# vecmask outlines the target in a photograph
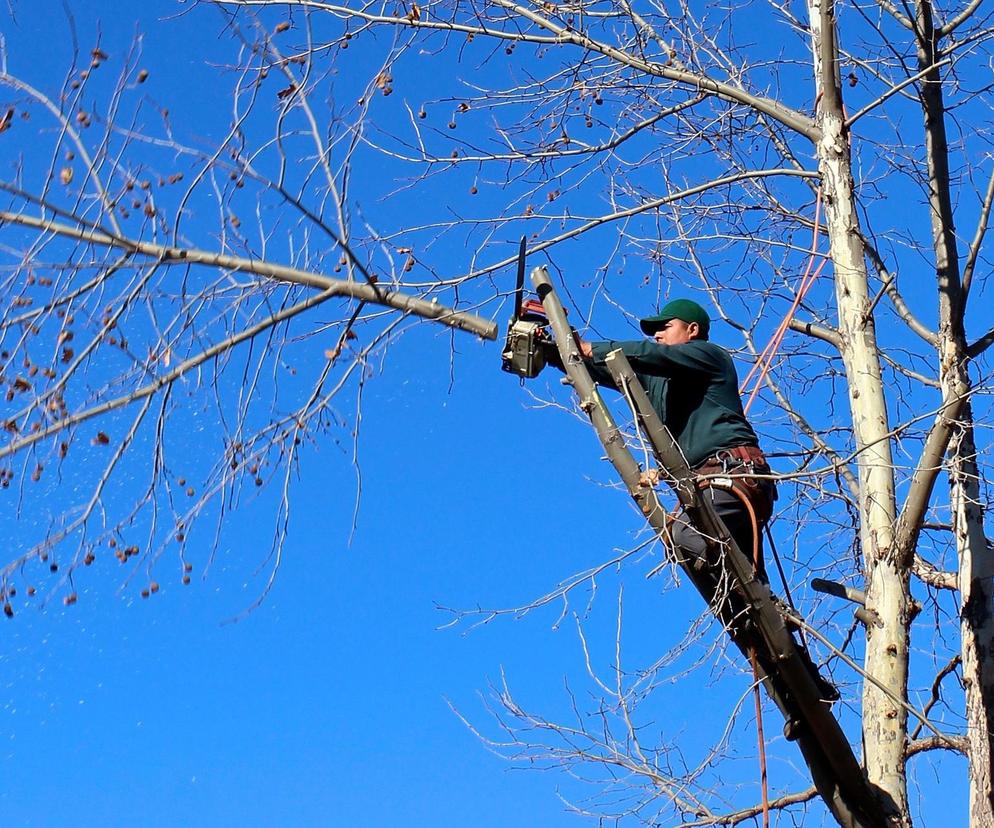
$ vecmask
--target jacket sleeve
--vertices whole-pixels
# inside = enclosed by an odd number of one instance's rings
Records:
[[[647,341],[605,341],[592,343],[593,364],[603,367],[606,356],[612,351],[618,349],[622,350],[635,372],[651,376],[672,377],[695,374],[714,374],[720,371],[720,365],[711,350],[705,343],[693,342],[682,345],[667,346]]]
[[[584,365],[594,382],[599,385],[616,390],[617,387],[603,361],[585,360]],[[565,373],[565,368],[555,343],[548,342],[543,344],[547,364]]]

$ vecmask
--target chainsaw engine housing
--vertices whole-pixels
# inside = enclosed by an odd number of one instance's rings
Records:
[[[510,319],[502,357],[502,370],[526,378],[535,378],[546,365],[545,354],[542,343],[549,339],[543,324],[546,320],[536,321],[526,318]]]

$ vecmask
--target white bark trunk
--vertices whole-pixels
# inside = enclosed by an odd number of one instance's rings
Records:
[[[983,517],[972,427],[972,408],[966,407],[963,428],[951,443],[950,493],[952,521],[959,561],[958,583],[960,598],[961,655],[966,705],[967,737],[969,746],[970,828],[994,828],[994,780],[991,775],[994,756],[994,615],[992,611],[992,578],[994,574],[994,551],[988,548],[983,530]]]
[[[972,413],[968,395],[971,389],[964,322],[966,296],[961,279],[950,184],[942,75],[935,67],[940,51],[931,0],[917,0],[915,20],[918,33],[918,61],[921,71],[930,70],[923,78],[920,92],[924,116],[924,133],[929,182],[929,202],[938,291],[940,375],[944,400],[967,400],[960,408],[948,448],[951,518],[957,552],[962,666],[966,708],[970,790],[970,823],[973,828],[994,828],[994,782],[991,764],[994,757],[994,608],[991,601],[994,582],[994,551],[988,548],[984,532]]]
[[[870,301],[867,270],[856,210],[850,152],[835,69],[834,15],[829,0],[808,0],[818,81],[819,119],[822,135],[817,147],[830,248],[834,269],[842,356],[847,375],[852,422],[858,455],[860,534],[866,572],[867,609],[877,612],[883,626],[867,630],[866,669],[899,698],[906,698],[908,669],[909,571],[892,553],[896,505],[888,418]],[[908,812],[905,767],[907,713],[872,683],[864,684],[863,709],[864,758],[868,779],[891,801],[886,804],[906,821]]]
[[[870,300],[862,245],[858,238],[847,147],[840,115],[827,114],[821,124],[829,143],[821,154],[827,225],[834,267],[843,361],[847,372],[851,413],[858,458],[861,545],[865,564],[867,609],[876,613],[884,626],[867,628],[865,668],[899,698],[907,698],[909,581],[908,570],[895,561],[891,553],[896,510],[889,428],[873,321],[865,316]],[[905,765],[907,713],[870,682],[864,684],[863,707],[864,758],[869,780],[890,795],[897,812],[907,813]]]

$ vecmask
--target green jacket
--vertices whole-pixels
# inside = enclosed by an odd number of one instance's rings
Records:
[[[668,346],[649,341],[609,341],[592,343],[593,358],[586,363],[595,382],[606,387],[616,388],[603,360],[612,350],[621,349],[644,387],[654,408],[682,450],[690,466],[694,467],[719,450],[742,445],[758,445],[757,436],[745,417],[738,389],[738,379],[731,356],[722,348],[707,341],[694,340],[681,345]]]

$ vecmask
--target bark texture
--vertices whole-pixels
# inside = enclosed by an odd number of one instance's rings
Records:
[[[970,824],[975,828],[994,828],[994,783],[991,764],[994,757],[994,614],[992,608],[994,553],[986,543],[974,434],[968,349],[964,325],[964,312],[968,296],[962,281],[950,184],[949,155],[942,81],[938,64],[941,59],[941,31],[936,28],[931,2],[919,0],[915,7],[914,27],[919,68],[924,74],[919,93],[923,112],[930,215],[939,305],[939,372],[944,400],[950,402],[948,456],[951,520],[957,555],[963,683],[965,692],[970,791]]]
[[[847,375],[851,415],[858,458],[860,537],[865,568],[867,609],[879,615],[881,626],[867,628],[865,668],[899,698],[906,698],[908,678],[909,568],[892,553],[896,506],[889,423],[871,305],[864,249],[856,208],[850,149],[837,73],[834,11],[830,0],[809,0],[818,93],[818,122],[823,132],[816,145],[822,181],[826,225],[834,268],[841,354]],[[908,713],[869,681],[864,685],[863,710],[864,760],[869,781],[887,794],[895,814],[907,815],[907,787],[905,769]]]
[[[950,479],[952,519],[959,565],[961,653],[965,695],[970,787],[970,823],[973,828],[994,828],[994,794],[992,790],[992,760],[994,756],[994,617],[992,613],[994,562],[994,553],[987,545],[983,530],[983,512],[980,499],[979,479],[975,456],[971,406],[966,405],[960,431],[954,439],[950,451]]]

